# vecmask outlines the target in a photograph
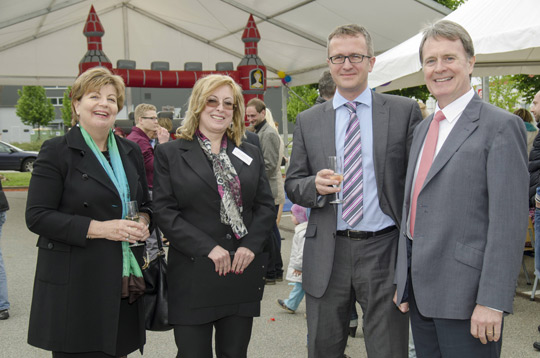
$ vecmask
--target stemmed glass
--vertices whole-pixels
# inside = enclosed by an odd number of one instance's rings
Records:
[[[334,187],[341,187],[343,180],[343,161],[342,157],[334,156],[328,156],[328,169],[333,170],[334,174],[330,176],[330,179],[339,181],[339,185],[334,185]],[[339,198],[339,193],[335,193],[335,199],[329,202],[332,204],[342,204],[343,200]]]
[[[127,204],[127,212],[125,218],[127,220],[138,222],[139,222],[138,204],[137,201],[129,201]],[[135,242],[137,243],[130,244],[129,247],[143,246],[144,244],[145,243]]]

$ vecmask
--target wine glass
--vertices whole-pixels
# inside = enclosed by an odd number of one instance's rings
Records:
[[[334,187],[341,187],[343,180],[343,161],[342,157],[336,156],[328,156],[328,169],[333,170],[334,174],[330,176],[330,179],[339,181],[339,185],[334,185]],[[343,203],[343,200],[339,198],[339,193],[335,193],[335,199],[329,202],[332,204],[339,204]]]
[[[129,201],[128,203],[127,201],[127,206],[125,219],[128,220],[132,221],[139,222],[139,218],[138,205],[137,201]],[[137,242],[132,244],[128,245],[131,247],[141,246],[145,244],[143,243]]]

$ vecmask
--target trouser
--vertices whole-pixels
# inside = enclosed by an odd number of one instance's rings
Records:
[[[229,316],[220,319],[216,321],[200,325],[174,325],[174,334],[175,340],[178,350],[177,358],[212,358],[212,334],[215,327],[215,349],[217,358],[246,358],[248,346],[251,337],[253,317]]]
[[[10,309],[10,304],[8,300],[8,293],[7,280],[4,263],[2,253],[1,244],[1,240],[0,243],[0,310]],[[2,234],[2,227],[6,220],[6,211],[0,211],[0,240]]]
[[[413,285],[409,283],[409,302],[411,323],[416,354],[417,358],[496,358],[500,357],[502,342],[502,326],[501,329],[501,337],[498,342],[489,342],[485,345],[478,339],[473,337],[470,332],[471,320],[440,319],[425,317],[419,311],[415,301]]]
[[[328,287],[323,296],[319,298],[306,294],[308,333],[308,358],[342,358],[346,347],[351,310],[351,302],[354,294],[363,311],[364,337],[368,358],[407,358],[408,342],[408,315],[400,312],[392,302],[395,289],[393,280],[398,238],[398,230],[396,229],[388,233],[365,240],[355,240],[342,236],[337,236],[333,264],[333,268]]]
[[[296,310],[304,297],[305,293],[304,289],[302,287],[302,283],[300,282],[296,282],[294,283],[290,283],[288,284],[293,286],[293,290],[290,293],[288,299],[284,300],[285,305],[290,309],[294,311],[296,311]]]

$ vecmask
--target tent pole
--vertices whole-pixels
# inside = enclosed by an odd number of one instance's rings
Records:
[[[282,91],[281,90],[282,109],[282,119],[283,137],[283,141],[285,145],[285,150],[284,155],[287,159],[287,160],[285,167],[287,171],[289,164],[289,152],[288,147],[289,149],[288,127],[287,106],[287,89],[285,85],[281,85]]]
[[[489,85],[489,77],[487,76],[483,77],[482,78],[482,97],[484,101],[488,103],[490,102]]]
[[[129,43],[129,39],[128,20],[127,7],[124,5],[122,8],[122,14],[124,42],[124,59],[130,59]],[[129,113],[134,110],[133,108],[131,87],[126,87],[126,96],[125,105],[128,118],[129,118]]]

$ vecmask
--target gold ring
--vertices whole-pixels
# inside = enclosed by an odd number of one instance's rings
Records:
[[[487,331],[486,334],[492,334],[495,332],[491,331]]]

